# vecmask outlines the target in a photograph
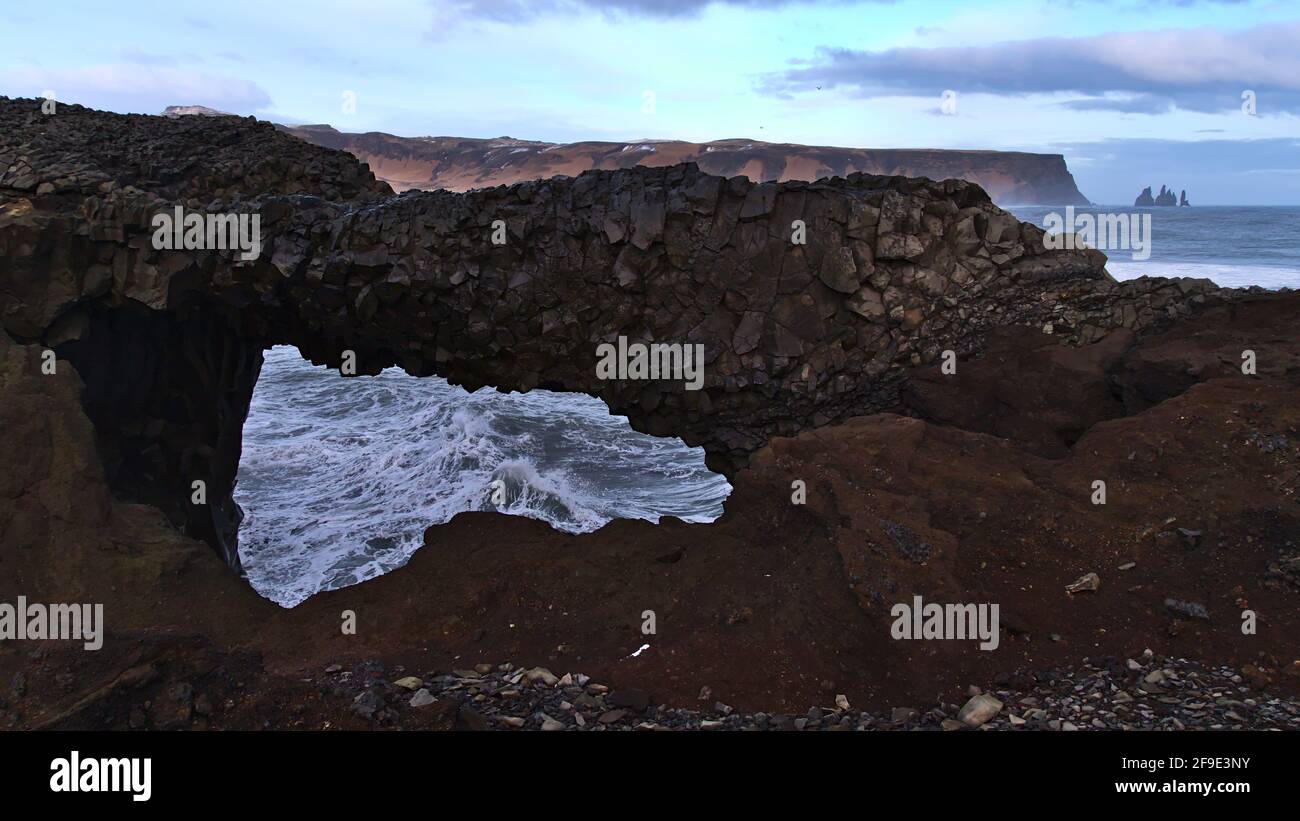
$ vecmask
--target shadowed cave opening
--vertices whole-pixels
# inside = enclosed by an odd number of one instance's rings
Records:
[[[317,592],[349,586],[402,566],[422,544],[425,529],[467,510],[493,511],[536,518],[568,533],[592,532],[615,518],[658,520],[665,515],[703,524],[719,517],[732,487],[724,477],[705,468],[703,448],[689,448],[679,439],[638,433],[594,396],[535,389],[526,393],[501,393],[488,386],[471,393],[436,376],[414,377],[395,367],[374,376],[342,377],[337,370],[310,364],[290,345],[267,349],[243,431],[243,444],[234,495],[245,516],[239,527],[239,551],[249,582],[260,594],[289,608]]]

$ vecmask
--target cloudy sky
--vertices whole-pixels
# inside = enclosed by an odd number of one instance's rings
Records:
[[[957,0],[730,0],[313,0],[309,3],[228,0],[222,3],[128,2],[107,7],[96,0],[63,0],[57,3],[5,4],[0,16],[0,95],[35,96],[54,90],[57,99],[118,111],[156,113],[169,104],[199,104],[282,122],[328,122],[343,130],[553,140],[667,138],[702,140],[737,137],[824,145],[1026,150],[1064,153],[1085,195],[1102,204],[1130,202],[1142,185],[1172,184],[1201,204],[1300,204],[1300,5],[1293,0],[1007,0],[998,3]]]

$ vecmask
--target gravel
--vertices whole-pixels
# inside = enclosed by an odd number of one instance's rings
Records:
[[[331,665],[326,674],[337,690],[353,696],[356,712],[385,724],[402,726],[402,715],[448,698],[475,724],[498,729],[595,732],[649,730],[845,731],[849,730],[1046,731],[1230,729],[1300,730],[1300,701],[1269,696],[1261,692],[1251,676],[1227,666],[1210,666],[1180,658],[1159,657],[1149,651],[1136,658],[1086,658],[1077,667],[1001,675],[992,686],[967,685],[957,688],[972,695],[961,704],[939,702],[896,707],[877,712],[848,709],[843,695],[831,706],[812,706],[805,714],[744,713],[720,702],[701,710],[654,704],[646,691],[625,688],[613,691],[577,672],[560,677],[542,668],[520,669],[508,663],[422,677],[423,686],[412,699],[407,676],[391,684],[375,680],[373,662],[356,667],[364,676]]]

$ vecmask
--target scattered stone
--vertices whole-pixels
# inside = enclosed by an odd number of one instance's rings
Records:
[[[971,727],[978,727],[987,722],[1000,712],[1003,707],[1003,703],[993,696],[986,694],[971,697],[958,713],[958,720]]]
[[[1094,572],[1090,572],[1082,576],[1066,587],[1067,592],[1072,594],[1083,592],[1094,592],[1098,590],[1101,584],[1101,578]]]
[[[524,676],[529,683],[536,683],[540,682],[546,686],[555,687],[559,682],[559,678],[552,673],[548,669],[540,667],[536,667],[527,671]]]
[[[420,678],[413,676],[407,676],[394,681],[394,685],[409,690],[417,690],[423,686],[424,682]]]
[[[1167,532],[1176,526],[1178,521],[1177,517],[1167,517],[1156,529],[1157,532]]]
[[[359,715],[366,718],[372,718],[377,711],[385,708],[385,703],[382,697],[372,690],[366,690],[357,696],[354,700],[352,709]]]
[[[1071,669],[1022,670],[999,674],[987,686],[967,685],[970,698],[961,706],[939,702],[922,708],[896,707],[882,713],[852,712],[846,695],[836,693],[834,710],[813,706],[803,715],[746,714],[720,702],[693,710],[652,705],[647,691],[627,687],[612,691],[577,673],[566,674],[567,684],[516,688],[509,680],[526,678],[525,670],[506,671],[498,667],[477,679],[430,673],[408,702],[411,707],[432,707],[435,702],[452,705],[458,729],[540,729],[548,732],[605,730],[740,730],[787,731],[908,730],[953,731],[965,729],[1081,732],[1101,730],[1258,729],[1300,729],[1300,705],[1263,694],[1280,673],[1249,664],[1241,669],[1205,667],[1181,658],[1159,657],[1148,649],[1136,658],[1084,658],[1082,665]],[[355,694],[353,710],[381,724],[399,724],[408,713],[396,709],[406,690],[373,679]],[[178,682],[148,705],[188,706],[186,684]],[[133,727],[159,726],[163,713],[130,717]],[[193,697],[193,715],[208,715],[211,707],[202,697]],[[1016,713],[1003,708],[1015,703]]]

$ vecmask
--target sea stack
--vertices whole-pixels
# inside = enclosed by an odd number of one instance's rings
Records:
[[[1162,185],[1158,195],[1153,196],[1151,186],[1145,187],[1136,199],[1134,205],[1138,207],[1168,206],[1189,205],[1186,199],[1186,191],[1182,191],[1181,203],[1175,195],[1172,188]]]

